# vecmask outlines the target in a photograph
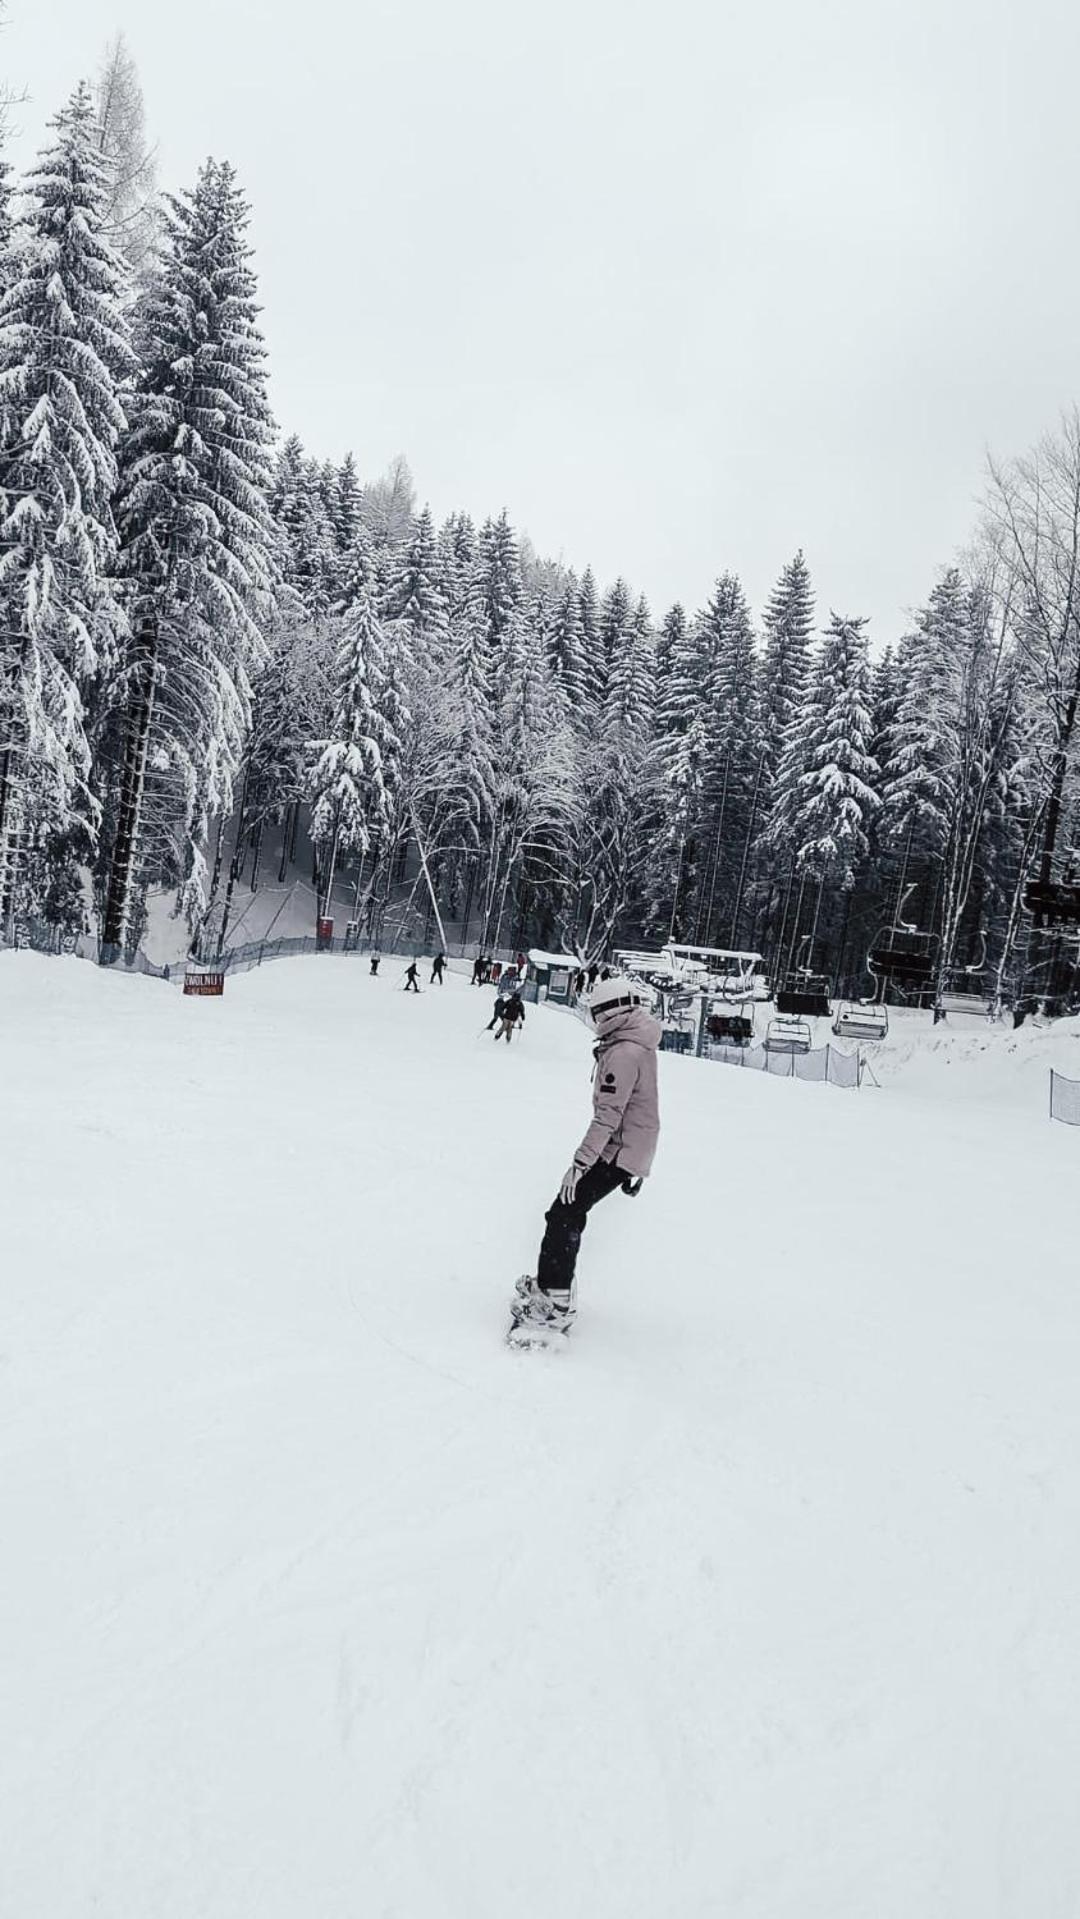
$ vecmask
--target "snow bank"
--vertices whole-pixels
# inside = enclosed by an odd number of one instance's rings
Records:
[[[923,1084],[853,1094],[664,1056],[662,1151],[640,1200],[611,1199],[588,1229],[575,1345],[557,1361],[505,1351],[505,1298],[587,1114],[590,1038],[580,1024],[541,1006],[509,1049],[482,1034],[490,999],[456,979],[413,999],[349,963],[286,962],[228,982],[224,1000],[187,1000],[164,984],[20,954],[0,959],[3,1456],[0,1484],[0,1909],[24,1919],[356,1919],[551,1919],[1073,1919],[1080,1896],[1074,1784],[1080,1762],[1080,1656],[1074,1624],[1080,1561],[1080,1312],[1071,1193],[1080,1139],[1021,1100],[930,1103]]]

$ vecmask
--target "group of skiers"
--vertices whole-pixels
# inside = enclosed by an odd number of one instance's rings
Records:
[[[406,970],[404,990],[419,994],[420,990],[417,962],[413,959]],[[443,984],[446,964],[446,955],[440,952],[434,959],[429,984]],[[372,968],[373,975],[377,970],[377,961],[373,961]]]
[[[486,985],[499,978],[497,967],[501,964],[488,957],[481,954],[474,961],[470,984],[475,985]],[[519,977],[524,972],[526,964],[526,956],[519,952],[516,959],[516,972]],[[514,969],[509,967],[503,975],[503,983]]]

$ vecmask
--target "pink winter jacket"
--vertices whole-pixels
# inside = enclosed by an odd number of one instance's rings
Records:
[[[661,1027],[649,1014],[636,1007],[626,1011],[607,1026],[595,1050],[594,1091],[594,1118],[573,1158],[585,1170],[598,1159],[611,1160],[635,1177],[648,1175],[654,1158],[659,1132],[657,1056]]]

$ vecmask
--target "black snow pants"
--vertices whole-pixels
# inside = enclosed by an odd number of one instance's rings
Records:
[[[581,1238],[586,1226],[588,1213],[595,1205],[625,1184],[631,1176],[610,1161],[598,1160],[580,1177],[573,1202],[569,1207],[557,1195],[546,1215],[546,1227],[540,1251],[537,1269],[537,1280],[540,1290],[545,1292],[569,1290],[572,1285]]]

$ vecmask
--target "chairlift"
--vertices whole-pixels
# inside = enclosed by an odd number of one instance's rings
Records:
[[[989,1019],[991,1010],[987,993],[977,988],[976,983],[984,973],[986,964],[987,940],[987,928],[981,928],[979,954],[975,961],[967,966],[952,969],[943,982],[934,1004],[935,1023],[942,1018],[973,1018],[983,1020]]]
[[[798,964],[778,984],[775,1003],[778,1014],[808,1018],[821,1017],[828,1018],[831,1014],[831,983],[826,976],[814,973],[803,962],[803,956],[809,948],[811,936],[806,934],[801,944]]]
[[[1076,928],[1080,925],[1080,885],[1072,882],[1052,882],[1032,881],[1025,886],[1022,902],[1025,910],[1032,915],[1036,931]]]
[[[741,1004],[753,998],[760,976],[756,978],[752,972],[747,972],[716,976],[709,980],[709,991],[711,996],[731,1004]]]
[[[874,1042],[883,1040],[887,1037],[889,1028],[888,1012],[884,1002],[870,1002],[853,1001],[841,1003],[832,1027],[833,1034],[840,1038]]]
[[[812,1032],[806,1019],[788,1016],[781,1014],[771,1020],[767,1029],[764,1043],[766,1052],[791,1055],[803,1055],[809,1053],[812,1046]]]
[[[906,890],[898,907],[895,921],[881,929],[874,939],[867,955],[867,971],[883,988],[892,985],[920,996],[928,989],[932,979],[939,940],[937,935],[923,931],[902,918],[903,909],[916,883],[912,883]]]
[[[709,1015],[706,1028],[709,1039],[718,1044],[745,1046],[751,1042],[753,1034],[753,1020],[752,1009],[748,1014],[744,1006],[740,1012],[713,1012]]]

